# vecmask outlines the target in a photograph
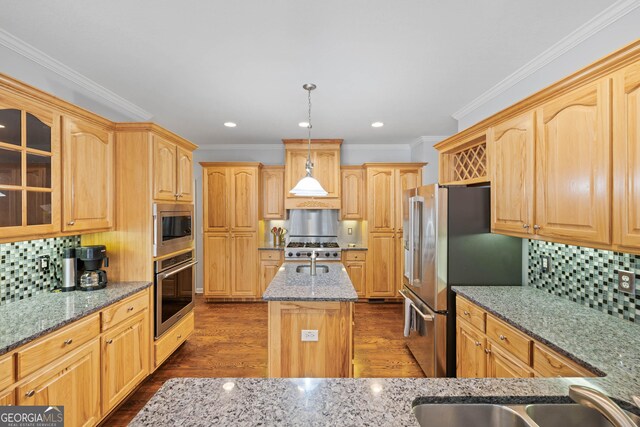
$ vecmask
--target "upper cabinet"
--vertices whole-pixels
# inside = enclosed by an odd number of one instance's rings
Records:
[[[193,201],[193,164],[191,151],[184,149],[169,141],[159,136],[153,135],[153,176],[154,200],[179,201],[189,202]]]
[[[614,127],[614,203],[615,208],[613,221],[614,229],[614,242],[622,251],[631,249],[636,252],[640,251],[640,103],[640,63],[636,63],[621,70],[614,77],[614,103],[613,107]]]
[[[115,179],[114,158],[114,134],[111,129],[68,117],[63,117],[62,157],[63,161],[63,216],[62,227],[64,231],[82,231],[106,229],[113,227],[114,217],[114,183]]]
[[[364,211],[365,207],[365,170],[360,166],[345,166],[341,168],[341,204],[340,215],[342,220],[354,220],[363,219],[365,215]]]
[[[56,233],[60,231],[60,147],[59,143],[60,127],[60,114],[34,103],[0,93],[0,232],[3,241],[14,237]]]
[[[526,236],[533,232],[534,210],[534,173],[535,119],[534,113],[528,112],[521,116],[508,120],[489,129],[487,133],[488,147],[493,164],[491,170],[491,207],[492,231]]]
[[[223,166],[207,166],[203,165],[203,193],[208,196],[202,198],[204,202],[203,209],[204,232],[226,232],[230,230],[229,208],[231,200],[230,168]]]
[[[481,130],[468,135],[456,135],[435,145],[439,152],[439,183],[451,185],[467,185],[488,182],[489,178],[486,136],[485,130]]]
[[[236,232],[245,231],[256,231],[258,220],[258,200],[259,166],[249,166],[245,167],[236,167],[232,168],[230,173],[231,185],[231,231]]]
[[[305,167],[309,151],[307,140],[283,140],[285,147],[285,209],[304,209],[325,208],[340,209],[340,147],[342,143],[341,139],[334,140],[311,140],[311,161],[314,165],[312,174],[329,194],[325,197],[297,197],[288,192],[306,175]]]
[[[260,210],[260,215],[261,219],[269,220],[280,219],[285,219],[284,196],[284,166],[263,166],[261,173],[261,191],[260,197],[261,201]]]
[[[611,177],[610,78],[607,77],[550,101],[541,106],[537,113],[536,182],[536,221],[534,230],[539,236],[605,244],[610,244]]]

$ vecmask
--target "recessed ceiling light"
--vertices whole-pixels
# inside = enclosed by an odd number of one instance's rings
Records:
[[[5,127],[5,125],[0,124],[0,129],[6,128]]]
[[[236,123],[232,122],[226,122],[225,121],[224,126],[231,128],[235,128],[237,125]]]
[[[299,127],[306,128],[310,125],[309,124],[308,122],[299,122],[298,125]]]
[[[380,122],[374,122],[370,125],[375,128],[383,127],[384,125],[384,123]]]

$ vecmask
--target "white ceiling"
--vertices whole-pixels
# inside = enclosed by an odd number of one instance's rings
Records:
[[[423,135],[447,135],[457,130],[450,115],[612,4],[612,0],[447,0],[228,0],[224,1],[184,0],[32,0],[28,1],[0,0],[0,27],[153,114],[153,120],[198,144],[274,143],[283,138],[302,138],[306,132],[296,124],[306,118],[306,93],[301,87],[304,82],[315,82],[319,87],[313,94],[314,138],[344,138],[346,143],[407,143]],[[374,129],[370,125],[374,121],[384,121],[385,127]],[[232,130],[222,125],[229,120],[239,125]]]

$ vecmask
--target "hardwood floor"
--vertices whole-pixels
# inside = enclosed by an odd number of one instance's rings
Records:
[[[205,303],[202,297],[197,297],[195,310],[196,320],[195,331],[192,337],[180,348],[125,401],[102,425],[123,426],[127,424],[167,379],[178,377],[267,377],[267,303]],[[404,345],[402,333],[402,305],[390,303],[380,304],[357,303],[355,309],[355,326],[354,331],[355,343],[354,354],[355,364],[354,371],[356,377],[424,377],[418,365]]]

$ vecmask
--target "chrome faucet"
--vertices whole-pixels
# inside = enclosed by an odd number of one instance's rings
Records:
[[[316,269],[317,257],[318,255],[316,251],[312,251],[310,257],[310,275],[312,276],[316,276]]]
[[[638,427],[625,412],[614,402],[608,397],[602,393],[592,388],[575,385],[569,386],[569,397],[579,404],[596,410],[604,416],[616,427]]]

